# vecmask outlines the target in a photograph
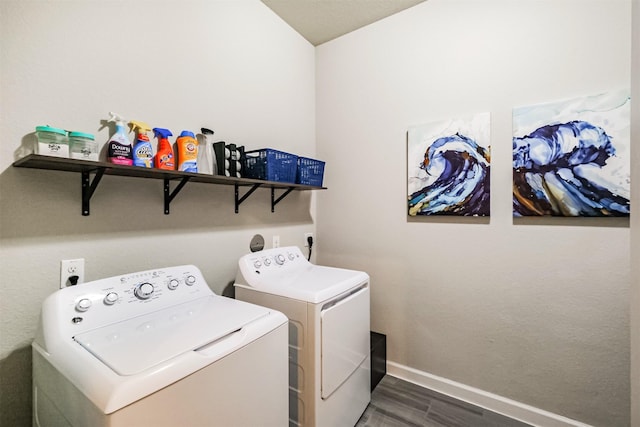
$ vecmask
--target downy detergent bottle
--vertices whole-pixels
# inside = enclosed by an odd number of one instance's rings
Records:
[[[132,145],[127,135],[125,119],[115,113],[111,112],[109,122],[116,122],[116,132],[112,135],[107,144],[107,153],[108,161],[115,164],[128,165],[133,165],[133,160]]]
[[[152,145],[147,134],[152,129],[146,123],[132,120],[128,122],[131,128],[137,135],[133,150],[133,165],[146,168],[154,168],[154,158]]]
[[[198,169],[197,163],[198,157],[198,142],[192,132],[185,130],[183,130],[176,141],[178,157],[178,170],[186,172],[197,173]]]
[[[155,167],[159,169],[168,170],[175,170],[175,162],[173,148],[168,139],[172,134],[170,130],[162,128],[153,128],[154,133],[158,141],[158,147],[155,159]]]

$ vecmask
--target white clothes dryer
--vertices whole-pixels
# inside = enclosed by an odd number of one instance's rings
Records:
[[[39,332],[33,344],[33,425],[42,427],[61,426],[83,427],[200,426],[267,426],[282,427],[288,420],[287,344],[288,337],[286,316],[274,310],[216,295],[210,290],[197,266],[186,265],[146,271],[94,281],[56,291],[43,302]]]
[[[370,300],[369,277],[365,272],[315,265],[307,261],[298,247],[282,247],[244,255],[239,261],[239,268],[235,283],[235,294],[237,299],[264,306],[284,313],[289,319],[289,425],[311,427],[354,426],[370,402]]]

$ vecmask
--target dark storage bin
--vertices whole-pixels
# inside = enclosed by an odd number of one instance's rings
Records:
[[[371,358],[371,392],[386,374],[386,335],[371,331],[370,334]]]

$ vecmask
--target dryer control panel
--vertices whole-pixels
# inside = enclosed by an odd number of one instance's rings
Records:
[[[86,330],[103,326],[125,319],[142,315],[213,294],[198,268],[192,265],[184,265],[140,272],[107,278],[61,289],[47,298],[56,300],[46,305],[55,313],[43,314],[54,317],[51,321],[71,325],[72,335]]]
[[[276,270],[280,272],[286,271],[291,272],[302,269],[311,265],[303,255],[300,249],[295,245],[290,247],[284,247],[265,250],[243,256],[239,261],[240,267],[244,271],[253,271],[257,274],[264,274]]]
[[[239,260],[239,266],[234,285],[235,287],[252,288],[271,294],[313,303],[323,302],[368,282],[370,277],[364,272],[327,266],[319,266],[308,262],[298,247],[292,246],[266,250],[242,256]]]

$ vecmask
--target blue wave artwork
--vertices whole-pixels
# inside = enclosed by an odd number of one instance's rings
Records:
[[[488,216],[490,212],[490,152],[488,143],[489,139],[489,113],[484,113],[467,118],[432,123],[410,129],[408,135],[408,212],[409,216],[428,215]]]
[[[628,91],[618,92],[514,110],[513,167],[513,216],[589,216],[593,217],[626,216],[630,214],[629,105]],[[519,135],[527,126],[534,127],[532,131]]]

